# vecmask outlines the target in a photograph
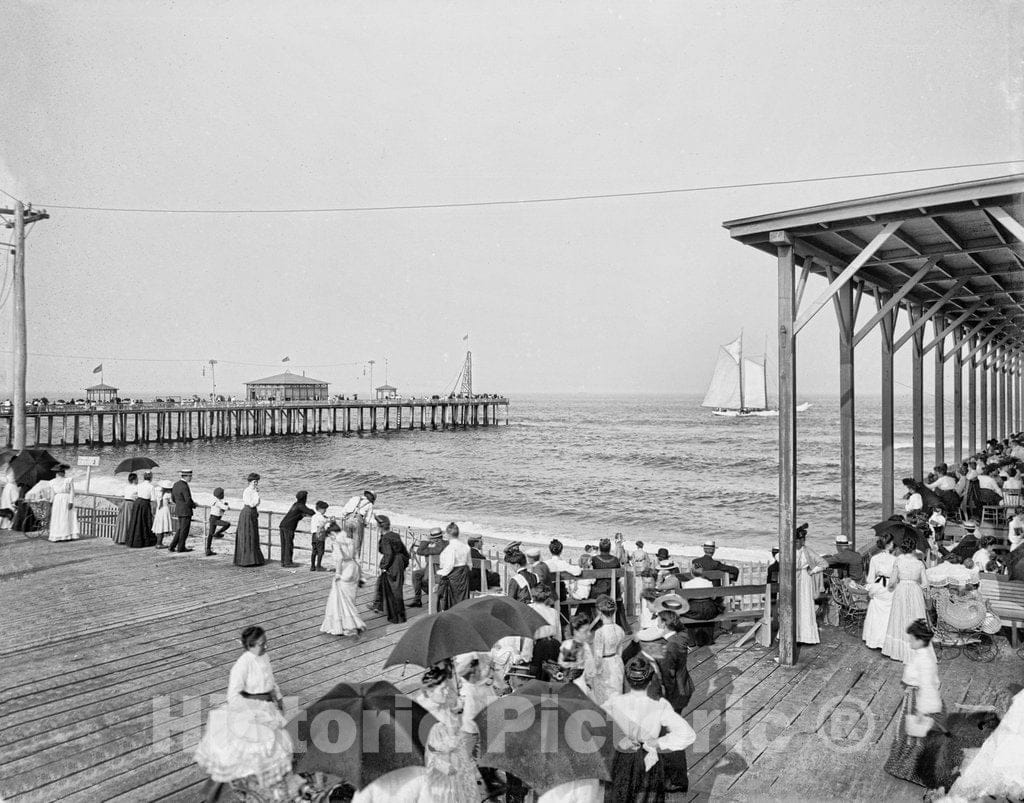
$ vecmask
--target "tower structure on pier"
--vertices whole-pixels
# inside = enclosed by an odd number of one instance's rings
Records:
[[[461,376],[461,383],[459,393],[460,395],[469,396],[473,396],[472,383],[472,356],[471,351],[467,350],[464,364]]]

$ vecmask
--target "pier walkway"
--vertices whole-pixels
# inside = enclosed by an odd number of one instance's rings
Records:
[[[508,423],[509,398],[488,395],[470,397],[416,398],[369,401],[230,402],[169,404],[165,403],[76,405],[32,407],[26,410],[26,446],[104,445],[189,441],[201,439],[308,434],[341,434],[398,430],[462,428],[498,425],[504,407],[504,424]],[[0,445],[11,446],[12,411],[6,406],[0,413]]]
[[[380,668],[405,625],[391,625],[380,615],[364,614],[369,628],[358,640],[334,637],[319,632],[331,574],[282,569],[277,563],[245,570],[231,566],[229,540],[219,542],[220,557],[121,548],[104,537],[57,544],[0,530],[0,599],[4,619],[0,644],[0,792],[7,801],[194,801],[205,778],[190,759],[208,709],[225,691],[229,668],[239,653],[237,635],[244,626],[256,622],[267,628],[275,672],[292,711],[303,707],[342,680],[390,679],[404,689],[415,688],[420,671]],[[669,797],[674,801],[701,799],[823,798],[920,800],[921,790],[890,778],[882,771],[901,698],[899,665],[863,648],[859,641],[833,628],[823,628],[823,644],[805,649],[796,668],[779,667],[769,651],[725,637],[690,654],[690,666],[696,689],[687,717],[699,735],[689,754],[691,793]],[[1007,679],[1019,676],[1020,660],[1003,642],[1000,656],[993,664],[973,664],[962,658],[940,664],[945,704],[988,702]],[[368,584],[359,601],[367,609],[372,585]]]

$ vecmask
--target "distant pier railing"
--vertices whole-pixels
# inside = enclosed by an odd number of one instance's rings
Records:
[[[342,434],[387,431],[488,427],[508,422],[509,398],[498,396],[360,401],[232,402],[165,404],[104,404],[93,406],[39,406],[26,409],[26,444],[36,446],[73,446],[83,444],[94,446],[309,434]],[[13,413],[5,407],[0,413],[0,441],[10,447]]]

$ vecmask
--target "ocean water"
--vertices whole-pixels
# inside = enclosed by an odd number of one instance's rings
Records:
[[[305,436],[104,448],[91,487],[106,492],[119,492],[124,478],[111,476],[115,465],[125,455],[143,451],[161,464],[155,479],[172,480],[183,465],[195,469],[193,488],[200,493],[222,485],[230,499],[240,497],[247,472],[259,471],[265,505],[285,506],[299,489],[308,489],[311,498],[339,504],[364,488],[378,493],[377,507],[402,526],[429,527],[455,520],[468,532],[544,543],[554,536],[576,546],[623,532],[628,543],[641,538],[649,546],[669,546],[674,553],[700,554],[696,546],[714,536],[723,556],[764,558],[775,543],[778,490],[777,418],[720,418],[699,407],[700,396],[639,396],[537,395],[512,398],[508,426],[449,431],[406,431],[359,435]],[[828,550],[840,525],[838,397],[800,397],[813,406],[798,416],[798,519],[810,523],[810,544]],[[858,533],[865,538],[880,517],[880,400],[870,397],[857,399],[857,460]],[[909,396],[896,401],[896,478],[908,475],[912,458]],[[932,465],[932,428],[926,421],[926,466]]]

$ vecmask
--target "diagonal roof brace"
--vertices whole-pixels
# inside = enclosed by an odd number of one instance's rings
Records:
[[[992,206],[994,207],[987,207],[986,211],[1019,241],[1024,243],[1024,226],[1001,207]]]
[[[968,353],[964,359],[965,363],[970,361],[978,351],[988,346],[993,339],[1009,325],[1009,321],[1005,321],[995,328],[987,335]]]
[[[898,351],[907,341],[931,319],[942,306],[960,290],[967,281],[967,277],[961,277],[943,296],[929,307],[914,323],[907,332],[902,335],[895,343],[893,347],[894,352]]]
[[[943,341],[947,336],[961,325],[972,315],[986,303],[980,299],[969,307],[935,336],[923,349],[923,353],[926,353]],[[960,349],[969,337],[957,337],[954,333],[954,342],[951,352],[945,354],[944,359],[945,360],[952,356],[952,352]],[[985,325],[984,322],[978,325],[978,331]],[[972,334],[976,334],[975,330]]]
[[[825,305],[840,288],[847,284],[860,269],[884,243],[894,231],[900,227],[902,221],[895,221],[884,224],[881,230],[861,252],[849,263],[838,277],[828,285],[825,291],[812,301],[808,309],[797,317],[793,327],[793,335],[798,334],[801,330]]]
[[[919,283],[935,264],[934,260],[926,260],[914,275],[907,280],[860,330],[855,336],[853,342],[855,347],[899,302]]]

